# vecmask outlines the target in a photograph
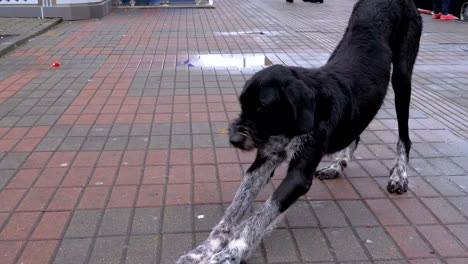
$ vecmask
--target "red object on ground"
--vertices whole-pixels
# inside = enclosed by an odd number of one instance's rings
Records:
[[[55,62],[50,66],[53,67],[59,67],[60,65],[60,63],[59,62]]]
[[[447,15],[443,15],[439,18],[442,20],[456,20],[459,18],[453,15],[449,14]]]

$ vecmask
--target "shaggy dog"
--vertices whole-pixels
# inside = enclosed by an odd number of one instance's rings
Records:
[[[411,144],[408,127],[412,72],[418,52],[422,26],[421,19],[413,0],[360,0],[355,5],[343,38],[325,65],[317,69],[310,69],[277,65],[259,71],[246,83],[240,96],[241,114],[230,126],[230,141],[233,146],[246,151],[257,149],[256,159],[248,170],[231,204],[226,211],[219,224],[215,226],[205,242],[179,259],[178,264],[209,263],[236,264],[247,258],[261,241],[267,231],[272,229],[276,220],[301,196],[308,192],[314,176],[324,180],[341,176],[359,142],[359,137],[378,112],[385,98],[390,78],[394,91],[399,133],[396,162],[391,169],[387,187],[390,193],[405,193],[408,185],[407,166]],[[261,189],[269,180],[277,166],[284,162],[289,162],[287,175],[265,204],[247,220],[241,221]],[[337,158],[331,166],[317,171],[317,167],[324,156],[338,152]]]

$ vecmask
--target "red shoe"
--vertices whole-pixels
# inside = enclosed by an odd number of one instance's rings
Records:
[[[449,14],[445,15],[441,15],[440,19],[443,20],[458,20],[458,16],[457,18],[456,16]]]
[[[433,19],[437,19],[441,18],[442,14],[440,13],[436,14],[433,14],[432,17]]]

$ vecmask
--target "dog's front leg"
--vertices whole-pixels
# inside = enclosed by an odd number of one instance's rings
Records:
[[[267,159],[259,154],[257,154],[255,161],[247,171],[239,188],[232,202],[226,211],[220,222],[214,227],[207,240],[196,248],[185,255],[179,258],[177,264],[185,264],[206,263],[207,259],[220,250],[225,246],[232,235],[234,228],[244,216],[251,206],[262,187],[266,184],[276,168],[284,159],[280,157],[274,159],[270,158]]]
[[[310,189],[315,171],[322,157],[321,152],[314,149],[309,149],[306,153],[302,153],[295,155],[289,166],[288,172],[286,177],[270,198],[265,203],[262,208],[251,217],[243,222],[230,241],[220,252],[214,255],[207,263],[214,264],[238,264],[244,259],[248,257],[259,243],[268,230],[273,228],[275,219],[287,210],[291,204],[295,202],[299,197],[303,195]]]

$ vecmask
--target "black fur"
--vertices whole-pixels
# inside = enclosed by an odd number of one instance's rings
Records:
[[[413,67],[418,53],[422,26],[421,18],[412,0],[361,0],[356,3],[343,38],[325,65],[316,69],[275,65],[258,72],[247,82],[240,96],[241,112],[239,119],[232,124],[230,135],[231,142],[235,147],[246,150],[262,147],[272,135],[283,135],[290,139],[310,132],[314,136],[304,147],[300,155],[291,161],[287,176],[275,193],[273,198],[280,202],[283,211],[301,195],[308,191],[318,164],[324,155],[334,153],[345,148],[355,141],[373,119],[380,108],[386,95],[390,78],[395,92],[395,103],[398,120],[400,140],[404,145],[407,158],[411,147],[408,128],[409,108]],[[401,193],[406,191],[407,182],[393,185],[389,182],[388,191]],[[391,65],[394,70],[391,77]]]

